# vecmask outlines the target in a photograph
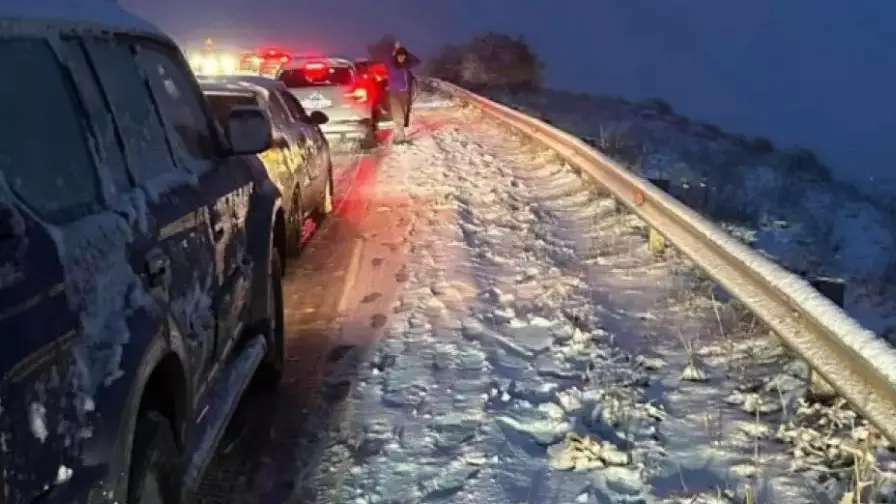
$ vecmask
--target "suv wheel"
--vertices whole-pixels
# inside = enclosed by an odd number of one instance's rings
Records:
[[[333,196],[334,192],[333,183],[333,172],[332,165],[328,165],[327,180],[324,192],[318,210],[318,215],[320,222],[333,211],[334,205]]]
[[[141,411],[138,417],[133,443],[131,468],[129,473],[128,504],[180,504],[180,487],[177,477],[177,466],[180,455],[174,437],[170,422],[161,415],[153,411]]]
[[[289,215],[286,220],[286,238],[287,242],[286,247],[286,254],[290,257],[294,257],[301,252],[303,245],[303,221],[302,216],[304,215],[303,198],[299,189],[297,188]]]
[[[256,375],[257,381],[264,385],[271,386],[277,385],[282,377],[284,364],[284,323],[282,277],[282,268],[278,251],[272,248],[268,277],[268,291],[266,297],[266,311],[265,318],[261,322],[259,329],[267,340],[268,347],[267,354],[259,366]]]

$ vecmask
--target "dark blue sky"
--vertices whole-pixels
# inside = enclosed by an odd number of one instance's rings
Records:
[[[183,43],[198,42],[208,36],[241,44],[286,44],[293,48],[362,54],[366,43],[389,31],[423,56],[446,42],[462,40],[488,29],[525,35],[545,60],[549,85],[563,89],[621,95],[631,98],[663,97],[684,113],[747,133],[772,137],[784,144],[798,144],[818,149],[826,160],[850,173],[860,164],[871,173],[896,173],[885,160],[896,132],[896,0],[754,0],[746,2],[707,0],[375,0],[119,0],[122,5],[153,21]]]

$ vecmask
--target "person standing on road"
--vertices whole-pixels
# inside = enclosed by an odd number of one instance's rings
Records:
[[[394,143],[401,144],[408,142],[404,131],[409,125],[411,106],[413,76],[410,70],[419,64],[420,60],[400,44],[397,40],[391,57],[387,63],[388,81],[387,88],[389,96],[390,112],[395,125]]]

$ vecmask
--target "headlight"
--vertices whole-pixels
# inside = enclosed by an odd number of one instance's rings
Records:
[[[217,73],[219,69],[219,65],[217,60],[213,57],[207,57],[203,59],[201,65],[202,73],[212,75]]]
[[[188,61],[190,65],[194,70],[198,70],[202,68],[204,63],[204,58],[200,55],[194,54],[189,56]]]
[[[229,74],[236,72],[238,65],[237,59],[230,55],[221,55],[219,59],[220,67],[221,72]]]

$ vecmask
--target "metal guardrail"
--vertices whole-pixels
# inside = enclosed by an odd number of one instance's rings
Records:
[[[702,216],[649,182],[635,175],[578,138],[546,123],[447,82],[427,79],[432,86],[477,107],[487,114],[509,125],[560,154],[565,160],[591,177],[695,263],[708,275],[741,301],[855,408],[879,428],[888,439],[896,444],[896,350],[850,317],[844,311],[800,277],[787,271],[731,236]]]

